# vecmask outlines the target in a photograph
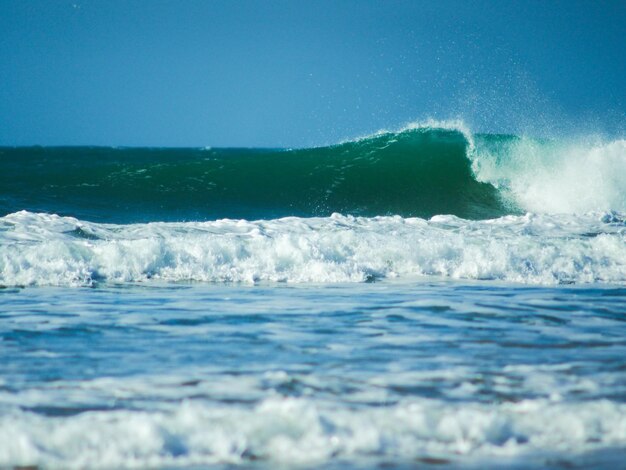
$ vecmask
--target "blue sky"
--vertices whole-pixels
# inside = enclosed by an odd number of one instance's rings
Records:
[[[538,134],[577,132],[624,133],[626,117],[626,2],[622,1],[339,1],[117,1],[61,0],[39,1],[0,0],[0,145],[259,146],[305,146],[325,144],[422,119],[464,119],[473,130]]]

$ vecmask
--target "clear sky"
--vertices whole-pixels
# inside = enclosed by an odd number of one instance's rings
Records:
[[[472,129],[481,131],[539,133],[588,131],[622,134],[626,126],[626,1],[471,1],[234,1],[0,0],[0,145],[19,145],[274,146],[305,146],[325,144],[422,119],[464,119]]]

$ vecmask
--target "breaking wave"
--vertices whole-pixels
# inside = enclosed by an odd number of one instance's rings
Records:
[[[484,221],[465,220],[452,216],[436,216],[430,219],[393,217],[355,217],[336,214],[323,218],[287,218],[264,221],[252,221],[224,219],[210,222],[158,223],[119,225],[94,223],[67,217],[22,211],[0,218],[0,286],[35,285],[89,286],[102,282],[194,281],[209,282],[358,282],[412,276],[437,276],[458,279],[498,280],[534,284],[591,283],[595,282],[626,283],[626,219],[618,213],[576,215],[538,215],[510,216]]]
[[[325,217],[335,212],[366,217],[390,215],[428,218],[435,215],[448,214],[468,219],[486,219],[527,212],[552,213],[584,213],[590,211],[626,211],[626,139],[607,142],[542,141],[514,136],[482,134],[473,135],[461,122],[428,122],[411,125],[398,131],[383,131],[370,136],[326,147],[290,150],[250,149],[86,148],[0,148],[0,214],[4,215],[21,210],[55,213],[98,222],[123,223],[166,221],[214,220],[220,218],[271,219],[289,216],[306,217]]]

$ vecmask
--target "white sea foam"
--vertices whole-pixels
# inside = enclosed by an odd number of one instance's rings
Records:
[[[249,459],[261,459],[280,464],[321,464],[335,458],[381,458],[407,460],[430,456],[453,459],[506,457],[520,458],[553,453],[576,455],[590,451],[626,445],[626,405],[603,401],[593,401],[573,404],[534,400],[501,404],[447,404],[434,400],[410,400],[390,407],[358,408],[325,405],[308,398],[269,398],[250,408],[234,405],[217,405],[186,401],[167,411],[127,411],[87,412],[73,417],[53,418],[20,411],[0,415],[0,465],[44,465],[50,468],[112,468],[244,462]]]
[[[88,223],[72,218],[23,211],[0,218],[0,285],[42,285],[87,286],[99,281],[114,282],[176,281],[237,282],[275,281],[282,282],[360,282],[374,279],[414,276],[440,276],[458,279],[489,279],[534,284],[626,282],[626,223],[620,214],[592,214],[584,216],[557,216],[539,215],[511,216],[485,221],[469,221],[450,216],[436,216],[430,220],[395,217],[358,218],[336,214],[327,218],[288,218],[264,221],[226,220],[203,222],[118,225]]]
[[[503,146],[499,146],[495,152],[479,147],[472,155],[474,172],[480,181],[488,182],[499,188],[516,205],[527,211],[546,213],[585,213],[591,211],[614,210],[626,212],[626,139],[607,142],[540,142],[526,137]]]

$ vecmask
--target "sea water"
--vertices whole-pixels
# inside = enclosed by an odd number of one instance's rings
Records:
[[[620,467],[626,459],[626,188],[626,141],[542,141],[513,136],[473,135],[459,123],[427,123],[323,148],[297,150],[201,149],[3,148],[0,156],[0,466],[34,465],[46,468],[203,468],[277,468],[493,467],[520,468]]]

